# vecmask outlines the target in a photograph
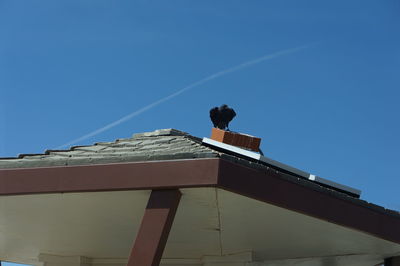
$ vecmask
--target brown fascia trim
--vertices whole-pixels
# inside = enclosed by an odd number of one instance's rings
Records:
[[[337,197],[323,190],[317,190],[310,186],[305,186],[289,180],[282,173],[271,170],[264,170],[254,169],[238,163],[219,158],[195,159],[145,162],[117,163],[101,165],[52,167],[23,169],[0,169],[0,196],[12,195],[50,193],[137,190],[174,189],[185,188],[208,187],[216,187],[257,200],[301,213],[323,220],[370,234],[380,238],[400,244],[400,217],[375,210],[349,199]]]
[[[400,217],[380,212],[344,198],[339,198],[325,192],[316,190],[310,187],[300,185],[283,178],[284,174],[275,171],[271,169],[267,171],[260,171],[227,161],[221,160],[218,187],[228,191],[271,204],[336,224],[365,232],[380,238],[400,244]]]
[[[34,168],[0,169],[0,195],[13,195],[47,193],[84,192],[128,190],[142,190],[165,189],[193,187],[205,187],[217,185],[219,161],[216,157],[212,159],[197,159],[143,162],[121,163],[75,166],[65,166]]]

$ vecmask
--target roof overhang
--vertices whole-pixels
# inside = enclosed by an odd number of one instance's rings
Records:
[[[32,236],[31,246],[43,244],[39,252],[49,250],[48,245],[56,249],[57,240],[49,238],[48,230],[71,228],[77,237],[82,234],[88,239],[88,247],[105,239],[121,239],[121,245],[129,247],[142,215],[150,190],[159,189],[180,189],[183,195],[165,253],[167,257],[175,257],[177,251],[187,246],[187,253],[194,257],[199,255],[194,250],[202,250],[209,255],[254,249],[261,258],[292,259],[301,256],[328,256],[348,254],[389,254],[400,254],[400,218],[388,211],[339,193],[333,193],[271,169],[258,170],[239,163],[220,158],[206,159],[121,163],[112,164],[0,170],[0,197],[0,216],[3,220],[0,224],[0,231],[4,238],[24,242]],[[116,255],[120,256],[124,249],[115,244]],[[286,246],[291,248],[279,256],[278,250]],[[81,217],[80,221],[68,220],[69,217]],[[26,228],[23,234],[28,237],[21,238],[21,228]],[[65,245],[71,247],[72,243],[66,240]],[[197,244],[190,243],[194,238]],[[8,254],[0,254],[3,258]],[[219,239],[224,239],[221,245]],[[90,255],[90,249],[85,252]]]

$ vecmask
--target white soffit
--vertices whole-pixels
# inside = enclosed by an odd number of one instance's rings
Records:
[[[266,203],[221,189],[217,189],[217,198],[219,213],[219,221],[221,225],[221,240],[222,254],[233,254],[239,251],[252,250],[257,261],[265,261],[265,263],[256,264],[253,266],[287,266],[291,265],[302,266],[325,266],[344,265],[348,266],[373,265],[387,257],[391,257],[400,252],[400,244],[385,240],[354,228],[347,227],[270,204]],[[301,258],[308,259],[308,264],[304,261],[296,261]]]
[[[361,190],[354,188],[341,184],[335,182],[315,175],[290,166],[280,162],[267,157],[261,155],[261,154],[244,149],[231,145],[217,141],[204,137],[202,143],[221,149],[228,152],[233,153],[265,163],[272,166],[285,171],[292,173],[309,180],[344,192],[353,196],[360,197],[361,193]]]
[[[173,262],[184,259],[184,263],[178,265],[196,265],[196,261],[203,257],[203,262],[222,264],[222,261],[205,259],[205,255],[218,258],[222,255],[230,255],[250,251],[254,252],[254,260],[264,262],[248,264],[254,266],[282,266],[297,265],[306,266],[341,265],[351,266],[374,265],[385,258],[400,254],[400,244],[388,241],[361,231],[336,224],[220,189],[208,187],[181,189],[182,195],[179,205],[163,256],[165,265],[177,265]],[[80,256],[88,258],[100,265],[100,261],[115,265],[120,262],[103,261],[107,258],[118,258],[126,260],[129,255],[132,245],[139,228],[150,193],[145,191],[86,192],[8,196],[0,197],[0,260],[17,262],[36,265],[35,259],[41,254],[50,254],[58,256]],[[304,260],[298,261],[294,258],[309,258],[308,265]],[[224,265],[237,265],[232,262]],[[363,256],[352,256],[358,254]]]

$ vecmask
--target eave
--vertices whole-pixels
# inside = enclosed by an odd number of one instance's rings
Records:
[[[225,190],[280,207],[369,234],[379,238],[400,244],[400,216],[388,211],[376,209],[362,201],[340,196],[295,182],[282,173],[270,169],[266,171],[257,170],[222,158],[212,158],[210,159],[196,159],[161,161],[121,163],[91,165],[14,169],[0,169],[0,196],[54,193],[87,192],[132,190],[151,190],[214,187]]]

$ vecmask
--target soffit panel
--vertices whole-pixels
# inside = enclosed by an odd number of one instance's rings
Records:
[[[253,249],[258,260],[274,260],[317,257],[324,257],[350,255],[377,254],[381,256],[400,253],[400,245],[395,243],[384,240],[362,232],[351,229],[283,208],[252,199],[220,189],[218,189],[218,201],[221,225],[221,236],[222,250],[225,255]]]

